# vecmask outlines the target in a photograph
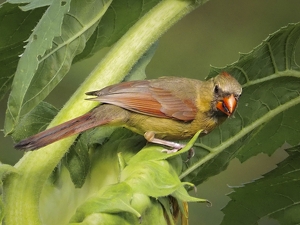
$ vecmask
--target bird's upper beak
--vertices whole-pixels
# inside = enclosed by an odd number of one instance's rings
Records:
[[[217,108],[218,109],[224,113],[229,116],[231,116],[233,112],[234,112],[237,105],[237,101],[233,94],[229,95],[231,96],[225,97],[224,96],[223,101],[219,101],[216,106]]]

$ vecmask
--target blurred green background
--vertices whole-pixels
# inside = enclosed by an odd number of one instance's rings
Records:
[[[207,76],[211,65],[222,67],[239,59],[239,52],[246,53],[250,51],[269,35],[287,24],[300,21],[300,0],[254,0],[250,1],[228,0],[211,0],[184,18],[160,38],[158,49],[153,59],[147,68],[148,78],[155,78],[161,76],[182,76],[202,79]],[[229,186],[238,186],[257,178],[262,174],[275,167],[275,165],[287,156],[283,150],[279,150],[270,157],[261,154],[241,165],[237,160],[233,160],[226,171],[210,179],[198,187],[197,193],[190,193],[199,197],[208,199],[213,203],[212,207],[196,204],[190,204],[190,224],[194,225],[199,224],[219,224],[223,216],[220,210],[230,199],[224,195],[232,191]],[[60,108],[72,94],[97,63],[105,51],[103,51],[91,58],[75,64],[67,76],[46,100]],[[21,152],[14,150],[10,137],[3,138],[3,132],[0,136],[0,159],[2,163],[15,164],[22,155]],[[0,127],[3,127],[7,96],[0,103]],[[260,224],[279,224],[275,221],[265,218],[260,221]]]

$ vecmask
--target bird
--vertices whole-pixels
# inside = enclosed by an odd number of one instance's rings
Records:
[[[130,81],[112,85],[96,91],[87,92],[86,95],[93,96],[86,100],[98,101],[100,104],[90,111],[83,115],[41,132],[18,142],[15,146],[16,149],[29,150],[35,150],[69,136],[83,132],[89,129],[104,125],[124,127],[137,133],[143,135],[148,142],[164,145],[170,148],[166,153],[176,152],[185,146],[174,141],[184,140],[190,138],[200,130],[202,130],[201,136],[208,134],[217,126],[233,115],[242,92],[242,88],[238,81],[228,73],[223,71],[216,76],[206,81],[180,77],[163,77],[155,79]]]

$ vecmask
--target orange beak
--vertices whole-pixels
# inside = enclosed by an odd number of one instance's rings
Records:
[[[219,101],[216,106],[217,108],[218,109],[224,113],[229,116],[231,116],[235,109],[237,104],[237,100],[236,99],[233,95],[232,93],[229,97],[225,97],[224,96],[223,101]]]

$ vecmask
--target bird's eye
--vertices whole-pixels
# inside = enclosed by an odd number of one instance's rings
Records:
[[[215,93],[218,93],[219,91],[219,86],[217,85],[215,85],[214,90]]]

